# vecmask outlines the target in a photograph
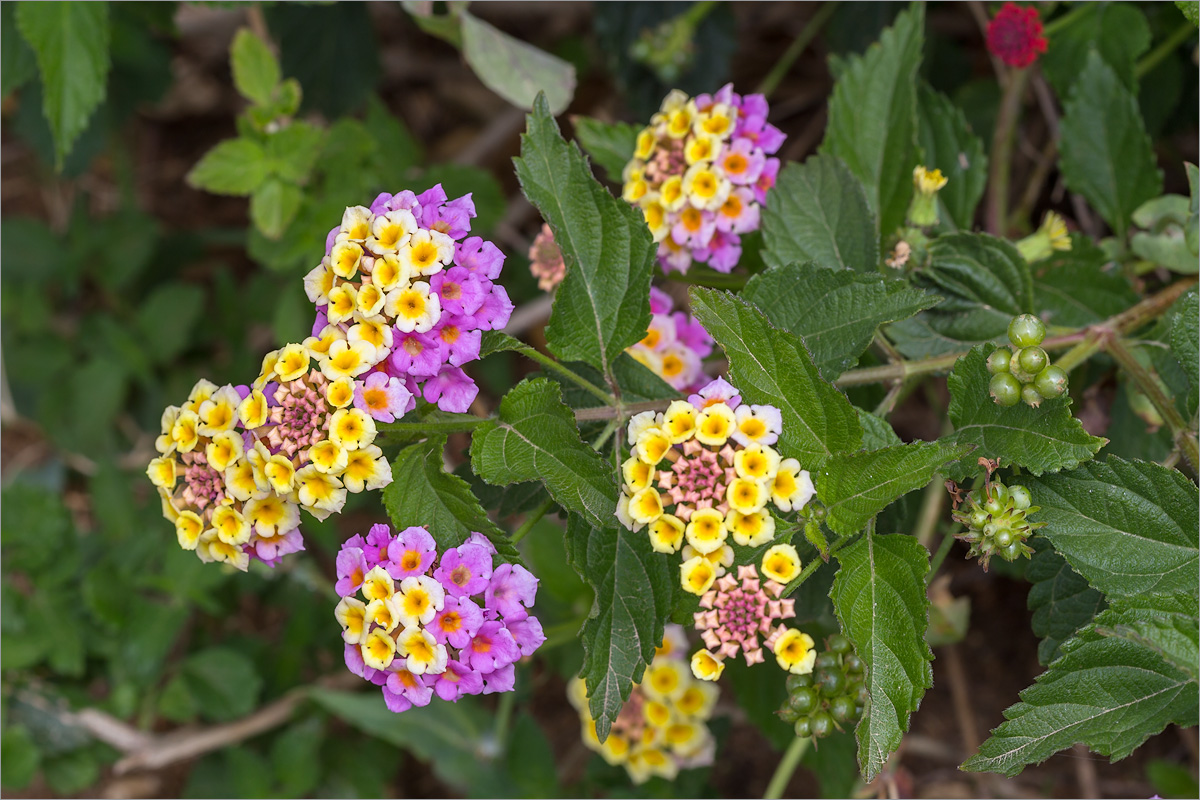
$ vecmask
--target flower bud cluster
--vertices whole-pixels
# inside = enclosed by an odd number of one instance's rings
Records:
[[[477,237],[467,237],[475,210],[470,194],[449,202],[440,184],[419,195],[409,191],[379,195],[370,207],[347,207],[340,224],[327,237],[325,258],[305,278],[305,291],[319,312],[313,329],[314,347],[326,349],[333,356],[352,350],[357,375],[377,366],[389,375],[404,380],[408,390],[445,411],[466,412],[478,391],[474,381],[461,370],[463,365],[479,358],[482,332],[504,327],[514,309],[504,288],[495,282],[506,258],[494,244]]]
[[[818,655],[814,653],[814,668],[810,673],[789,675],[787,680],[788,698],[776,714],[785,721],[793,725],[797,737],[823,738],[835,731],[851,727],[860,719],[869,696],[864,680],[863,662],[855,653],[849,640],[840,633],[826,639],[825,650]]]
[[[1021,401],[1032,407],[1039,407],[1042,400],[1060,397],[1068,391],[1068,375],[1062,368],[1050,364],[1046,351],[1040,346],[1045,336],[1045,325],[1037,316],[1025,313],[1013,319],[1007,329],[1012,349],[1002,347],[992,352],[987,361],[987,367],[992,376],[989,385],[989,393],[998,405],[1012,406]]]
[[[989,478],[984,487],[969,492],[963,505],[957,504],[952,516],[954,520],[965,526],[966,530],[955,537],[970,544],[969,557],[978,557],[986,571],[991,557],[997,555],[1010,562],[1022,556],[1029,557],[1034,550],[1025,543],[1037,528],[1045,527],[1045,523],[1029,521],[1028,517],[1041,509],[1032,505],[1031,493],[1021,485],[1006,486],[1000,482]]]
[[[690,594],[703,595],[733,562],[734,554],[728,540],[754,548],[774,539],[776,524],[767,504],[784,511],[802,508],[815,493],[810,476],[795,459],[782,459],[773,447],[783,426],[779,410],[772,406],[742,404],[736,389],[719,377],[684,401],[673,401],[664,413],[644,412],[631,418],[627,432],[632,454],[622,466],[624,480],[616,514],[624,526],[635,531],[647,528],[653,550],[667,554],[682,551],[681,584]]]
[[[582,736],[585,746],[600,754],[608,764],[623,766],[633,781],[639,785],[655,775],[672,781],[680,769],[707,766],[714,762],[715,741],[706,724],[712,714],[718,695],[717,687],[695,680],[689,673],[686,661],[687,642],[682,627],[667,623],[663,642],[645,672],[642,682],[634,686],[604,742],[599,741],[594,720],[588,708],[586,683],[576,676],[568,685],[568,699],[579,712],[583,726]]]
[[[623,199],[640,207],[659,247],[659,260],[664,271],[686,271],[695,260],[722,272],[731,272],[741,255],[741,235],[758,229],[767,191],[775,184],[780,160],[768,156],[778,151],[786,136],[766,121],[769,109],[764,95],[737,95],[729,83],[714,95],[700,95],[692,99],[678,89],[671,92],[636,139],[634,156],[624,169]]]
[[[535,598],[538,580],[522,566],[495,562],[496,551],[487,538],[475,532],[465,544],[440,552],[426,527],[410,527],[393,536],[387,525],[374,525],[365,539],[359,534],[344,542],[336,562],[338,579],[335,588],[341,599],[334,611],[345,643],[344,656],[349,671],[381,687],[387,707],[395,713],[427,705],[434,695],[455,703],[461,696],[513,690],[516,660],[532,654],[545,640],[540,622],[528,612]]]
[[[712,353],[713,340],[700,323],[683,311],[672,313],[673,301],[669,295],[655,287],[651,287],[650,294],[651,321],[644,338],[626,350],[630,355],[678,391],[695,391],[708,382],[702,367],[702,360]]]

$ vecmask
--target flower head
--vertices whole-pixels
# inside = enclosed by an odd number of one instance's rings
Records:
[[[683,312],[671,313],[673,302],[669,295],[652,286],[651,291],[652,318],[644,338],[627,349],[628,353],[678,391],[693,391],[708,382],[702,368],[702,360],[712,352],[713,340],[700,324]]]
[[[708,653],[713,659],[720,660],[737,655],[740,650],[748,666],[763,661],[760,636],[764,639],[770,636],[773,621],[794,618],[794,601],[790,599],[779,599],[784,586],[774,580],[761,581],[754,565],[745,565],[738,568],[738,578],[726,575],[716,582],[715,587],[704,594],[700,602],[701,611],[694,613],[696,628],[701,631]]]
[[[1039,54],[1046,52],[1047,42],[1043,35],[1043,28],[1037,8],[1033,6],[1020,6],[1007,1],[997,15],[988,23],[986,35],[987,45],[990,52],[1002,60],[1007,65],[1020,68],[1027,67],[1035,61]]]

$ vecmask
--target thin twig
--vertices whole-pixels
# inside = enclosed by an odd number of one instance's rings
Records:
[[[817,11],[789,46],[757,88],[756,92],[769,98],[805,49],[828,20],[837,6],[838,2],[826,2]]]

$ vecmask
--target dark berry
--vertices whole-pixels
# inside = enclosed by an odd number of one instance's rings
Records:
[[[839,654],[844,654],[850,652],[852,646],[848,638],[840,634],[832,634],[827,641],[827,647],[832,651]]]
[[[1046,331],[1044,323],[1036,316],[1029,314],[1022,314],[1011,321],[1008,328],[1009,339],[1017,348],[1025,348],[1040,345],[1044,338]]]
[[[818,707],[820,702],[816,689],[812,687],[802,687],[790,696],[787,706],[799,715],[804,715],[809,713]]]
[[[820,711],[810,716],[810,724],[812,735],[818,738],[823,738],[831,734],[834,729],[834,720],[828,712]]]
[[[1009,372],[1010,368],[1011,351],[1006,348],[999,348],[990,355],[987,360],[987,369],[992,375]]]
[[[1021,398],[1021,385],[1017,378],[1009,373],[1000,373],[993,376],[989,384],[989,394],[998,405],[1009,407],[1014,406]]]
[[[1034,381],[1034,385],[1038,392],[1046,399],[1050,399],[1062,396],[1068,389],[1068,377],[1065,371],[1059,367],[1051,365],[1041,370],[1037,375]]]

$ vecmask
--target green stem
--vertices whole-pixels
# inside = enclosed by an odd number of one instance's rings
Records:
[[[776,800],[783,797],[783,793],[811,743],[811,737],[796,737],[786,750],[771,779],[763,796],[764,800]]]
[[[450,433],[470,431],[484,424],[495,421],[494,417],[464,417],[458,419],[441,421],[377,423],[377,431],[383,434],[416,434],[420,436],[442,433]]]
[[[505,751],[510,719],[514,708],[516,692],[502,692],[498,703],[494,727],[494,736],[497,752],[503,754]]]
[[[1007,231],[1007,212],[1012,150],[1015,139],[1016,126],[1020,115],[1021,103],[1030,75],[1029,68],[1013,69],[1005,86],[996,123],[989,160],[987,230],[994,235],[1005,236]]]
[[[547,640],[540,646],[539,651],[541,653],[572,642],[576,639],[582,626],[586,621],[586,616],[548,627],[544,631]]]
[[[1076,19],[1090,12],[1092,4],[1088,3],[1078,3],[1068,12],[1056,18],[1045,23],[1043,30],[1044,34],[1047,38],[1071,24]]]
[[[1161,62],[1166,58],[1180,45],[1196,34],[1196,28],[1189,22],[1185,21],[1148,54],[1138,61],[1135,67],[1135,78],[1140,79],[1153,70]]]
[[[715,0],[704,0],[691,6],[682,16],[683,21],[694,31],[708,14],[715,9],[718,4]]]
[[[616,400],[613,395],[605,391],[554,359],[549,357],[532,347],[526,347],[519,350],[522,354],[573,382],[599,399],[607,405],[612,406],[616,405]]]
[[[759,85],[756,92],[770,98],[784,77],[830,17],[838,4],[834,1],[824,3],[807,23],[797,37],[779,59],[768,74]]]
[[[940,474],[935,474],[925,490],[914,533],[919,543],[928,549],[942,514],[947,493],[944,484],[944,480]]]
[[[949,534],[945,534],[937,550],[932,557],[928,574],[927,585],[932,582],[938,570],[944,561],[955,541],[955,537]]]
[[[644,411],[661,411],[666,409],[672,401],[667,400],[649,401],[625,405],[620,408],[610,406],[579,409],[575,411],[576,422],[618,419],[623,419]]]
[[[1200,451],[1195,434],[1191,431],[1174,404],[1164,393],[1155,378],[1137,359],[1122,339],[1112,336],[1103,340],[1104,349],[1128,375],[1156,409],[1171,431],[1175,443],[1195,473],[1200,466]]]
[[[811,560],[791,582],[786,585],[779,596],[783,597],[789,596],[801,585],[819,568],[828,561],[818,557]],[[855,536],[842,536],[829,547],[828,552],[829,557],[833,555],[849,543]]]
[[[511,542],[515,545],[521,541],[555,504],[554,499],[547,499],[530,513],[523,522],[513,533],[511,537]]]

